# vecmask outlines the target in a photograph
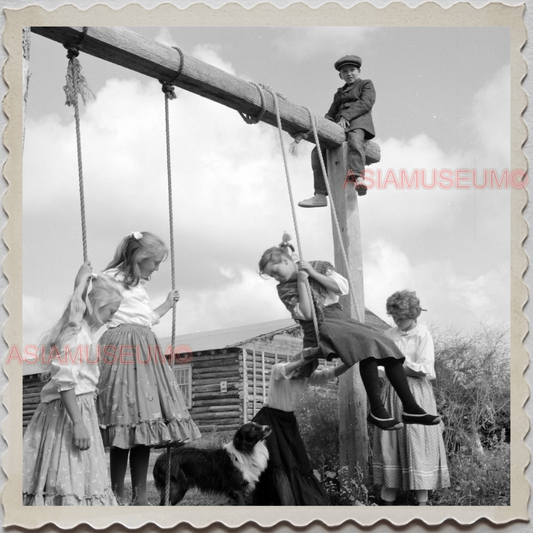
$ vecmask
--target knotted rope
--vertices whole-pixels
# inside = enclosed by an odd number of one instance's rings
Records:
[[[269,91],[273,97],[275,108],[278,130],[283,158],[285,173],[288,189],[292,215],[298,249],[300,257],[301,259],[303,256],[301,241],[298,226],[294,199],[292,191],[292,188],[285,147],[282,133],[283,133],[280,113],[278,99],[277,95],[274,90],[267,86],[263,87]],[[319,330],[317,317],[311,290],[308,279],[305,284],[310,303],[311,311],[317,342],[319,342]]]
[[[240,111],[239,112],[240,115],[246,123],[251,125],[259,123],[262,119],[265,113],[266,109],[266,104],[263,89],[261,85],[254,82],[250,81],[251,84],[255,86],[258,90],[260,95],[261,101],[261,111],[257,117],[253,117],[244,113]]]
[[[169,220],[170,251],[171,265],[171,281],[172,291],[174,291],[176,286],[175,265],[174,230],[173,202],[171,156],[170,137],[169,109],[168,102],[177,98],[174,89],[174,84],[170,82],[161,81],[162,86],[162,90],[165,96],[165,123],[166,145],[167,180],[168,198]],[[171,455],[171,447],[166,445],[167,451],[167,464],[165,486],[165,504],[167,507],[170,503]],[[171,356],[172,360],[171,365],[171,370],[174,374],[174,369],[175,359],[174,350],[176,327],[176,309],[174,304],[172,310]],[[180,53],[180,64],[177,72],[174,81],[178,79],[183,70],[184,62],[184,55],[182,51],[179,47],[173,47]]]
[[[76,44],[65,44],[64,47],[68,49],[67,57],[69,60],[66,77],[66,84],[63,88],[66,95],[66,105],[74,107],[76,132],[79,184],[80,206],[82,237],[83,257],[84,261],[88,261],[86,223],[82,157],[80,119],[79,115],[78,94],[85,105],[87,99],[92,93],[82,73],[81,64],[77,58],[84,39],[89,28],[84,27],[83,32],[79,40]]]
[[[320,147],[320,144],[316,122],[316,116],[309,108],[305,108],[308,112],[312,126],[312,132],[313,132],[319,158],[322,172],[324,176],[326,188],[330,199],[332,214],[333,212],[333,218],[337,232],[341,250],[346,269],[350,292],[355,298],[354,286],[350,272],[350,268],[347,255],[342,238],[342,234],[338,220],[337,212],[335,206],[332,195],[328,176],[323,158],[322,151]],[[357,317],[362,321],[364,317]]]

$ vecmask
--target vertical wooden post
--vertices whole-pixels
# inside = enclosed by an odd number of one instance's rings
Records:
[[[241,353],[243,362],[242,366],[243,378],[242,382],[243,384],[243,408],[244,412],[243,417],[243,423],[248,423],[248,405],[249,401],[248,386],[248,378],[247,371],[248,373],[247,362],[247,349],[242,349]]]
[[[354,292],[341,298],[341,304],[346,313],[360,322],[365,322],[364,288],[363,279],[361,233],[358,208],[358,197],[353,182],[343,187],[348,168],[347,163],[347,145],[345,141],[342,146],[328,151],[328,173],[332,197],[336,210],[341,233],[340,239],[333,220],[334,257],[336,269],[344,276],[348,277],[340,243],[341,238],[347,255]],[[350,478],[352,477],[357,463],[362,470],[365,483],[368,479],[368,437],[366,417],[367,411],[367,398],[357,365],[340,378],[339,391],[340,439],[340,466],[348,466]]]

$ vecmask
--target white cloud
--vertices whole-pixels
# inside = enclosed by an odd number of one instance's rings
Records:
[[[167,27],[161,27],[158,32],[154,40],[159,43],[169,47],[174,46],[178,46],[176,42],[172,36],[170,29]]]
[[[477,92],[473,99],[472,116],[468,121],[468,125],[472,128],[476,140],[483,146],[485,160],[484,164],[486,168],[489,163],[492,168],[504,167],[508,169],[510,158],[510,78],[510,67],[506,66],[495,73],[490,83]]]
[[[297,60],[301,60],[312,57],[328,49],[347,50],[353,49],[366,40],[368,36],[378,30],[378,28],[366,27],[347,27],[345,32],[338,27],[323,27],[297,28],[293,27],[290,32],[283,32],[273,43],[283,55]]]
[[[366,255],[365,272],[365,305],[388,322],[385,307],[386,300],[394,291],[406,289],[415,291],[421,300],[422,307],[429,311],[422,314],[420,321],[427,324],[434,323],[444,327],[456,326],[461,329],[470,330],[483,322],[508,322],[510,318],[508,310],[510,304],[509,281],[509,271],[503,266],[499,264],[491,266],[476,276],[461,272],[453,260],[437,261],[430,257],[415,264],[411,262],[405,252],[387,240],[379,240],[370,247]]]

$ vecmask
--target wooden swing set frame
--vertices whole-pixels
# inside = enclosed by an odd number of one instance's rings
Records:
[[[284,98],[277,99],[274,91],[258,91],[257,86],[183,53],[181,50],[157,43],[123,27],[43,27],[35,26],[30,28],[33,33],[55,41],[67,47],[82,43],[81,52],[88,54],[217,102],[250,117],[260,117],[261,121],[284,130],[293,136],[311,131],[313,126],[309,110]],[[361,239],[357,194],[354,186],[344,187],[348,171],[347,160],[347,148],[344,131],[339,125],[323,118],[315,118],[315,132],[320,144],[328,149],[327,173],[331,184],[331,199],[336,208],[336,213],[332,213],[333,222],[338,226],[338,232],[333,231],[334,259],[338,272],[352,280],[350,295],[342,297],[344,307],[350,316],[364,323],[365,315]],[[347,466],[351,478],[358,467],[363,473],[363,481],[368,480],[368,436],[366,418],[366,395],[358,372],[350,371],[339,378],[340,450],[341,466]],[[316,142],[311,134],[306,140]]]

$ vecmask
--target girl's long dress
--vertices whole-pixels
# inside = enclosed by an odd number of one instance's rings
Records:
[[[310,278],[310,286],[319,326],[319,344],[317,340],[313,320],[306,320],[300,310],[298,286],[296,281],[292,281],[281,283],[277,286],[280,298],[292,315],[294,319],[300,323],[304,332],[304,348],[320,345],[325,358],[329,360],[339,357],[346,366],[350,367],[364,359],[368,358],[383,359],[388,358],[405,359],[403,355],[392,340],[386,337],[382,332],[353,319],[343,311],[339,303],[339,295],[347,295],[349,291],[349,285],[346,279],[336,271],[331,264],[321,261],[314,261],[310,262],[319,272],[337,283],[339,294],[335,292],[329,290],[314,279]]]
[[[285,371],[286,363],[278,363],[272,367],[267,404],[254,417],[255,422],[270,426],[272,431],[266,441],[269,452],[269,462],[267,468],[260,477],[253,494],[253,505],[329,505],[329,497],[314,474],[293,412],[308,384],[321,384],[333,378],[333,367],[320,371],[315,371],[310,378],[295,380],[290,379],[293,374],[287,375]]]
[[[374,431],[373,461],[374,481],[383,486],[403,490],[433,490],[450,486],[450,481],[445,448],[442,435],[442,425],[432,426],[425,426],[417,424],[408,424],[398,431]],[[409,386],[417,403],[427,412],[438,412],[430,379],[435,379],[434,364],[434,350],[432,338],[428,330],[421,324],[404,334],[397,326],[387,332],[407,358],[405,365],[416,371],[427,373],[425,378],[408,377]],[[387,381],[383,393],[384,406],[394,418],[401,421],[402,405],[395,391]]]
[[[404,356],[394,343],[381,332],[374,329],[353,319],[346,314],[337,302],[324,308],[324,319],[319,323],[320,345],[323,354],[329,360],[338,357],[349,367],[367,358],[383,359],[387,358],[404,359]],[[304,332],[304,348],[317,346],[315,330],[312,321],[304,321],[302,325]]]
[[[96,385],[98,378],[98,364],[89,331],[82,329],[69,345],[73,355],[79,347],[81,359],[74,364],[64,352],[51,363],[52,379],[42,388],[41,401],[25,432],[23,439],[23,505],[65,506],[69,505],[96,506],[117,505],[110,484],[105,453],[99,429],[96,408]],[[75,391],[78,405],[85,425],[90,435],[91,445],[89,449],[82,451],[75,447],[72,441],[72,423],[58,392],[74,388]]]
[[[159,316],[150,309],[144,279],[138,285],[124,290],[122,304],[99,341],[101,354],[100,379],[98,386],[98,414],[105,445],[126,449],[139,445],[152,446],[175,442],[188,442],[202,436],[189,414],[180,388],[156,336],[149,327],[159,321]],[[120,280],[120,274],[115,269],[107,272]]]

